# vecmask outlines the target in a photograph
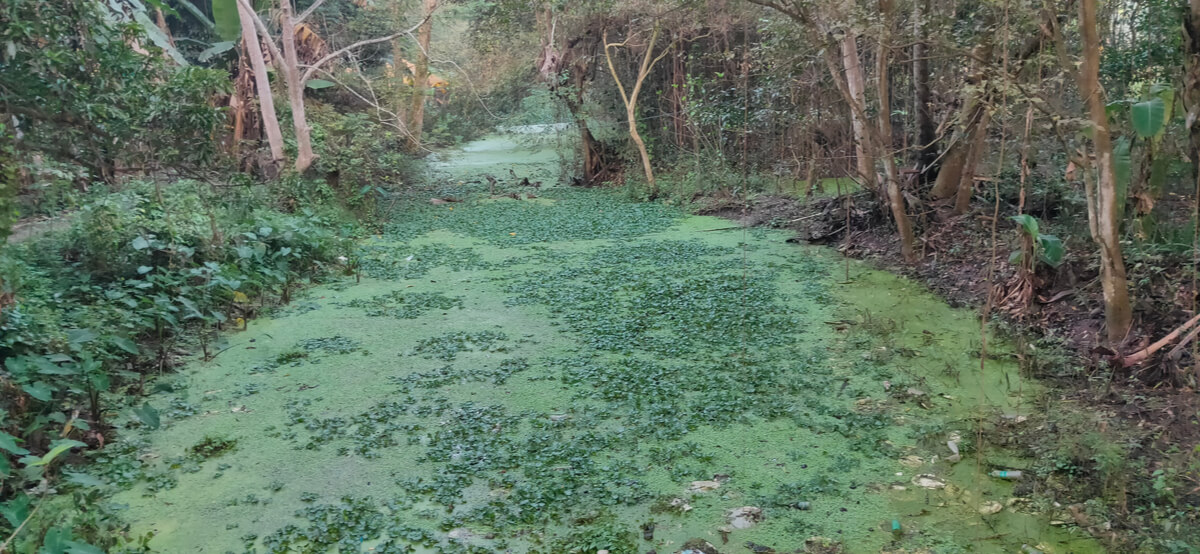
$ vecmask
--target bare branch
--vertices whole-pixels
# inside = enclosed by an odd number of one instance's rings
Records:
[[[315,10],[325,2],[325,0],[316,0],[313,4],[298,16],[294,21],[297,25],[304,21],[310,15],[315,12]]]
[[[305,66],[307,68],[301,79],[301,83],[305,82],[325,63],[355,49],[372,44],[390,41],[403,35],[410,35],[432,16],[431,13],[429,17],[424,18],[414,26],[404,31],[398,32],[387,36],[363,40],[355,43],[331,53],[327,55],[311,65]],[[248,0],[238,0],[244,2]]]
[[[789,7],[780,1],[770,0],[747,0],[751,3],[772,9],[786,15],[795,21],[801,23],[807,23],[811,20],[802,10],[800,6],[794,3]]]
[[[271,55],[277,65],[282,63],[283,57],[275,43],[269,31],[248,0],[237,0],[248,13],[252,15],[252,22],[264,40]]]

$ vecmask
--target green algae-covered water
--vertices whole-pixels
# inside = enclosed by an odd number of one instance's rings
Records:
[[[314,288],[283,310],[227,337],[230,349],[162,380],[150,402],[164,414],[161,429],[127,434],[94,470],[109,482],[134,482],[116,497],[135,533],[154,532],[150,546],[160,552],[458,552],[621,553],[823,551],[820,545],[840,542],[847,551],[1018,552],[1024,543],[1048,552],[1094,552],[1098,547],[1032,516],[1010,482],[985,476],[992,468],[1020,469],[1027,463],[990,448],[975,453],[974,420],[1022,415],[1038,386],[1021,380],[1013,364],[991,361],[980,371],[977,317],[949,307],[913,283],[851,263],[848,283],[841,260],[831,251],[785,243],[787,234],[730,228],[730,221],[687,215],[661,205],[628,202],[604,190],[508,187],[520,197],[489,198],[484,172],[512,185],[510,174],[548,182],[558,173],[553,152],[494,137],[441,156],[431,190],[414,194],[385,232],[363,244],[356,260],[361,277]],[[427,199],[453,194],[468,201],[433,206]],[[964,459],[950,461],[952,440]]]

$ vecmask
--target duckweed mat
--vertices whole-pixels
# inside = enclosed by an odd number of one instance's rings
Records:
[[[841,260],[827,250],[786,244],[784,234],[729,228],[729,221],[688,216],[665,206],[632,202],[600,190],[506,188],[517,197],[492,198],[479,175],[507,173],[506,159],[534,159],[514,169],[547,173],[554,157],[491,138],[445,160],[437,189],[413,194],[384,233],[362,245],[356,262],[361,278],[308,290],[301,310],[285,310],[228,336],[230,350],[163,380],[148,401],[162,412],[161,428],[127,431],[89,470],[108,483],[136,533],[154,532],[150,546],[160,552],[272,553],[529,552],[543,553],[816,552],[838,542],[848,551],[1017,552],[1025,543],[1048,552],[1091,552],[1098,548],[1028,513],[1011,482],[986,478],[991,468],[1020,469],[1029,463],[993,450],[974,452],[974,421],[1023,413],[1038,386],[1022,382],[1013,363],[993,360],[980,372],[977,318],[951,308],[910,282],[853,264],[846,283]],[[427,198],[451,193],[464,201],[434,205]],[[964,460],[953,463],[947,441],[955,441]]]

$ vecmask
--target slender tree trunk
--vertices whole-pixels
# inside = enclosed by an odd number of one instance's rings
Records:
[[[166,37],[171,47],[175,47],[176,44],[161,8],[155,8],[155,20],[156,24]]]
[[[255,77],[255,83],[258,93],[263,130],[267,137],[272,160],[277,166],[282,164],[285,160],[282,134],[276,114],[266,66],[263,56],[258,36],[251,18],[256,16],[238,1],[238,7],[242,31],[242,36],[245,43],[245,50]]]
[[[413,93],[410,111],[409,138],[409,148],[414,151],[420,148],[424,122],[425,104],[429,73],[429,53],[432,31],[432,16],[438,5],[438,0],[423,0],[423,14],[424,20],[418,31],[418,43],[419,49],[413,77]]]
[[[917,261],[914,245],[914,239],[911,223],[906,212],[905,202],[900,187],[899,172],[895,162],[892,145],[893,137],[889,92],[889,74],[888,69],[892,15],[892,0],[880,0],[880,7],[882,12],[884,29],[881,34],[877,62],[877,90],[879,105],[879,152],[885,168],[886,192],[900,238],[902,255],[909,264]]]
[[[865,106],[865,78],[856,43],[856,35],[847,28],[840,42],[842,65],[848,90],[857,105]],[[868,122],[859,114],[852,110],[851,117],[856,153],[857,172],[873,189],[876,183],[875,161],[869,147],[866,129]]]
[[[1109,131],[1104,95],[1099,83],[1100,41],[1096,22],[1097,0],[1079,0],[1079,21],[1083,53],[1079,73],[1079,84],[1082,98],[1087,105],[1092,124],[1097,170],[1096,205],[1096,233],[1094,237],[1100,248],[1101,281],[1105,306],[1107,336],[1110,344],[1116,346],[1124,340],[1130,329],[1132,314],[1119,237],[1118,199],[1111,137]]]
[[[979,120],[971,127],[969,135],[963,136],[966,140],[965,157],[961,166],[957,189],[954,214],[963,215],[969,210],[971,198],[973,194],[976,171],[982,152],[986,147],[986,137],[992,113],[989,107],[984,106],[980,108]]]
[[[938,156],[938,148],[936,142],[936,126],[933,120],[931,104],[930,72],[929,68],[926,21],[926,15],[929,10],[929,0],[913,0],[913,22],[915,41],[912,47],[913,64],[912,64],[918,147],[917,154],[917,169],[919,173],[918,181],[923,184],[932,180],[937,172],[935,166]]]
[[[964,213],[969,204],[976,164],[980,156],[975,149],[984,147],[987,129],[990,118],[988,69],[982,60],[990,59],[992,51],[990,39],[986,39],[973,50],[971,75],[966,80],[967,90],[964,94],[958,118],[958,126],[954,137],[941,162],[935,182],[930,194],[935,199],[947,199],[953,197],[965,188],[967,197],[956,199],[956,213]]]
[[[298,173],[305,173],[316,159],[312,149],[310,129],[307,123],[304,96],[304,85],[301,81],[298,56],[295,43],[295,24],[292,0],[280,0],[281,16],[281,34],[282,50],[284,59],[282,65],[284,77],[286,82],[298,152],[294,167]]]
[[[670,44],[658,57],[652,55],[661,29],[656,22],[650,37],[642,60],[640,64],[633,88],[627,93],[621,81],[609,52],[610,47],[625,46],[624,42],[617,44],[608,44],[607,39],[607,29],[603,35],[603,43],[607,64],[625,105],[629,135],[638,150],[645,175],[650,191],[651,196],[657,196],[658,192],[649,154],[644,141],[637,128],[636,115],[638,99],[646,78],[656,63],[662,59],[672,49]]]

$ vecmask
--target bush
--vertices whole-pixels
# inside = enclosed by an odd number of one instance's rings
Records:
[[[19,492],[41,479],[50,463],[37,464],[33,460],[62,457],[72,448],[99,443],[108,429],[106,393],[121,389],[135,393],[123,398],[135,404],[146,373],[170,366],[175,343],[197,342],[206,355],[220,328],[231,319],[251,316],[264,299],[276,294],[284,301],[301,280],[319,278],[330,264],[349,251],[349,244],[334,231],[337,220],[306,209],[288,214],[277,209],[274,196],[263,187],[232,186],[219,189],[186,180],[169,186],[146,182],[131,183],[121,191],[97,197],[82,208],[65,231],[45,235],[6,248],[0,256],[4,308],[0,315],[0,355],[5,361],[0,373],[0,510],[15,510],[21,502]],[[145,425],[157,425],[157,412],[147,406],[134,410]],[[66,435],[62,436],[67,414],[75,413]],[[13,531],[0,520],[0,537]]]

